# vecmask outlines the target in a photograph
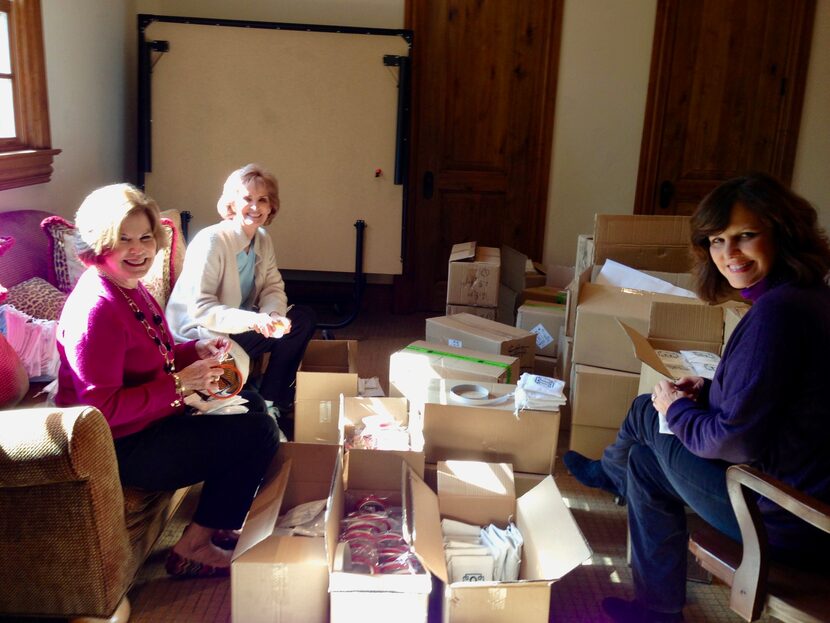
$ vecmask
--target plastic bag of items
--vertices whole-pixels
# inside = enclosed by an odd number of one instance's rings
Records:
[[[441,523],[444,537],[444,548],[450,582],[501,581],[514,581],[518,579],[523,540],[518,529],[511,521],[504,530],[493,524],[482,527],[444,518]]]

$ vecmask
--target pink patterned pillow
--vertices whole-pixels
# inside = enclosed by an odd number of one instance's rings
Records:
[[[56,284],[59,290],[68,293],[72,290],[86,267],[78,257],[76,244],[77,232],[73,224],[58,216],[51,216],[41,221],[41,228],[46,234],[49,240],[52,261],[49,266],[50,274],[50,280]]]

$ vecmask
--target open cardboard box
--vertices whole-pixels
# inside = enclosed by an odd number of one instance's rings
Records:
[[[500,252],[498,248],[478,246],[476,242],[467,242],[453,245],[448,264],[447,304],[495,308],[498,303],[500,275]]]
[[[328,514],[326,524],[326,540],[329,575],[330,607],[330,622],[335,623],[351,623],[357,620],[366,623],[426,623],[432,583],[431,575],[426,568],[415,574],[370,574],[353,572],[348,569],[348,561],[340,558],[338,548],[341,519],[351,510],[349,502],[370,493],[387,498],[389,505],[400,505],[403,510],[403,536],[412,547],[414,535],[428,531],[425,526],[438,520],[437,501],[410,494],[416,487],[412,482],[418,482],[428,491],[421,478],[399,456],[385,452],[350,452],[338,463],[328,505]]]
[[[641,363],[640,379],[638,393],[651,393],[655,385],[662,379],[677,380],[677,376],[662,362],[656,350],[678,351],[683,350],[695,350],[708,352],[720,355],[722,351],[724,335],[725,318],[731,318],[731,314],[723,314],[727,308],[716,306],[655,303],[651,310],[649,326],[646,335],[621,320],[617,320],[630,341],[634,354]]]
[[[518,358],[521,371],[532,371],[536,344],[536,336],[528,331],[468,314],[457,314],[450,316],[427,318],[425,330],[426,341],[431,343],[469,349],[486,353],[499,354]]]
[[[301,442],[336,444],[340,442],[339,419],[339,405],[340,395],[357,396],[358,392],[357,351],[358,342],[354,340],[310,340],[296,376],[295,417],[294,440]]]
[[[642,333],[648,332],[652,304],[661,302],[676,303],[706,307],[702,301],[685,297],[586,283],[581,287],[577,314],[572,363],[637,373],[640,369],[640,363],[631,351],[628,338],[617,322],[618,318]]]
[[[519,362],[516,357],[495,354],[420,341],[415,341],[390,356],[389,375],[390,396],[406,396],[406,391],[402,389],[415,384],[422,386],[431,378],[450,378],[499,383],[516,383],[520,373]]]
[[[423,478],[425,461],[423,449],[424,443],[422,424],[419,414],[410,412],[407,399],[402,397],[349,397],[341,396],[341,438],[346,444],[347,454],[378,453],[389,454],[405,461],[419,476]],[[349,448],[350,439],[354,436],[356,427],[361,425],[363,418],[374,416],[391,417],[395,422],[406,429],[408,434],[408,449],[383,450],[355,448]],[[351,462],[359,466],[365,463],[356,459]],[[393,468],[396,463],[392,460]]]
[[[568,314],[567,335],[575,336],[576,313],[582,287],[593,279],[593,266],[600,266],[609,258],[632,268],[644,271],[659,271],[665,273],[688,273],[691,268],[691,258],[689,252],[690,230],[690,220],[688,216],[665,216],[596,214],[593,233],[590,246],[590,262],[578,255],[576,273],[569,287],[571,291]]]
[[[321,444],[282,443],[269,476],[262,484],[247,515],[231,564],[231,610],[233,623],[325,623],[328,619],[328,567],[324,537],[278,536],[273,533],[278,517],[301,503],[329,498],[341,450],[338,446]]]
[[[492,522],[504,528],[512,518],[524,538],[519,580],[514,582],[463,582],[449,583],[440,527],[433,522],[418,523],[414,541],[415,551],[433,573],[444,582],[443,620],[447,623],[515,623],[548,623],[551,585],[591,557],[592,552],[564,501],[552,476],[548,475],[516,499],[511,472],[509,480],[504,480],[505,465],[470,461],[448,461],[438,463],[438,504],[441,515],[469,523]],[[412,480],[414,500],[422,501],[416,508],[427,507],[426,500],[436,497],[422,481]]]
[[[510,462],[517,471],[546,474],[552,473],[558,440],[560,417],[559,411],[524,410],[515,416],[513,395],[516,385],[476,382],[494,398],[509,396],[504,401],[488,405],[474,405],[461,403],[452,395],[452,388],[469,382],[450,379],[431,379],[419,394],[409,396],[411,409],[420,412],[423,419],[425,461],[432,463],[448,459],[481,460],[495,462]]]

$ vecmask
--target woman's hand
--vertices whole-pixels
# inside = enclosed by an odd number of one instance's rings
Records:
[[[289,331],[291,322],[288,318],[272,313],[271,315],[267,314],[258,314],[256,322],[251,326],[251,330],[253,330],[268,338],[279,338]],[[287,330],[285,325],[287,322]]]
[[[177,373],[181,382],[183,391],[185,392],[194,391],[203,391],[207,390],[213,393],[219,392],[218,379],[221,377],[223,370],[218,358],[212,357],[194,362]]]
[[[221,361],[230,348],[230,342],[227,338],[221,337],[198,340],[195,346],[197,354],[200,359],[204,359],[215,358]]]
[[[652,402],[656,410],[660,413],[665,414],[672,403],[681,398],[690,398],[694,400],[697,394],[703,386],[703,379],[698,377],[684,377],[675,382],[664,380],[655,385],[652,395]],[[696,383],[699,378],[700,384]]]
[[[277,325],[275,337],[281,337],[291,331],[291,320],[286,316],[282,316],[275,312],[271,312],[270,316],[273,322]]]

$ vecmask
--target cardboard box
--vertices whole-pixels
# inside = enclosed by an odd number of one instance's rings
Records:
[[[436,534],[423,530],[416,533],[415,543],[416,551],[423,554],[424,564],[445,584],[443,620],[448,623],[478,622],[521,623],[547,623],[550,614],[551,585],[591,557],[591,550],[564,501],[552,476],[548,475],[535,486],[514,500],[515,504],[505,504],[504,495],[494,492],[488,496],[486,482],[503,482],[498,476],[505,466],[478,462],[452,461],[438,464],[438,505],[443,509],[449,498],[453,498],[456,518],[470,523],[485,510],[489,510],[499,526],[504,527],[510,518],[509,508],[515,507],[514,521],[524,540],[519,580],[514,582],[458,582],[450,584],[441,542],[440,525]],[[424,499],[435,495],[420,481],[416,495]]]
[[[566,389],[570,387],[573,349],[573,338],[566,335],[566,329],[564,326],[560,329],[560,333],[557,345],[557,367],[555,377],[564,381]]]
[[[416,411],[415,417],[410,417],[407,399],[400,397],[349,397],[341,396],[340,412],[343,414],[341,420],[342,436],[348,454],[356,453],[377,452],[387,453],[405,461],[419,476],[423,477],[424,470],[423,433],[421,420]],[[356,430],[363,425],[364,417],[389,417],[407,431],[406,448],[386,450],[356,448],[352,447],[353,440]]]
[[[477,351],[444,345],[440,346],[424,341],[416,341],[391,355],[389,366],[389,392],[391,396],[404,396],[415,392],[432,378],[448,378],[499,383],[516,383],[520,375],[519,360],[515,357]]]
[[[231,563],[231,611],[233,623],[324,623],[329,619],[328,596],[328,563],[324,537],[280,536],[272,534],[278,517],[299,504],[328,498],[340,450],[337,445],[281,443],[271,475],[263,482],[247,516]]]
[[[517,418],[513,413],[514,403],[512,396],[515,385],[477,383],[493,397],[509,396],[505,401],[483,406],[462,403],[452,396],[452,388],[465,382],[446,379],[432,379],[421,394],[409,397],[411,406],[422,414],[423,420],[425,458],[428,463],[451,459],[509,462],[520,472],[551,474],[556,453],[560,415],[558,411],[522,410]]]
[[[329,575],[330,623],[351,623],[357,619],[371,623],[394,621],[398,623],[427,623],[428,603],[432,585],[431,574],[425,569],[415,574],[368,574],[353,572],[344,566],[338,557],[338,537],[340,530],[340,521],[351,509],[349,501],[370,493],[384,495],[391,504],[403,506],[404,526],[404,538],[419,553],[421,548],[429,548],[413,541],[413,535],[439,532],[437,501],[420,478],[400,458],[385,452],[348,453],[343,463],[339,461],[329,499],[329,511],[326,524],[326,535]],[[426,496],[424,490],[432,495]]]
[[[465,348],[482,352],[518,357],[521,371],[532,371],[536,336],[528,331],[468,314],[459,314],[452,316],[426,318],[426,341],[436,344],[447,345],[457,348]]]
[[[575,369],[574,384],[571,390],[572,425],[580,425],[618,429],[627,414],[633,400],[638,394],[639,374],[630,373],[576,364]]]
[[[481,307],[457,305],[448,305],[446,307],[446,315],[451,316],[456,314],[467,313],[491,320],[495,321],[497,317],[497,308],[493,307]]]
[[[703,305],[701,301],[684,297],[586,283],[580,289],[574,340],[573,363],[638,373],[640,369],[640,363],[633,354],[628,338],[617,322],[617,318],[643,333],[647,333],[652,302],[668,302]]]
[[[646,335],[620,320],[620,325],[628,337],[634,353],[641,363],[639,393],[651,393],[655,385],[662,379],[675,380],[683,375],[674,373],[663,364],[655,350],[679,351],[684,350],[694,350],[720,354],[722,350],[726,310],[733,307],[655,303],[651,308],[650,320]],[[731,312],[728,321],[733,321]]]
[[[498,302],[500,275],[500,252],[497,248],[477,246],[476,242],[468,242],[453,245],[450,256],[448,270],[447,304],[456,305],[468,305],[482,307],[496,307]]]
[[[532,300],[526,300],[518,309],[516,320],[516,327],[532,332],[536,337],[536,354],[556,358],[558,350],[558,340],[560,328],[566,325],[567,319],[567,312],[566,305]]]
[[[577,269],[569,287],[571,304],[568,311],[567,335],[575,337],[576,309],[581,287],[592,280],[593,266],[601,266],[608,258],[645,272],[660,271],[666,273],[688,273],[691,267],[691,257],[689,253],[690,228],[688,216],[612,215],[596,214],[593,236],[579,238],[584,245],[577,257]],[[585,265],[589,257],[592,263]]]
[[[339,415],[340,394],[347,396],[356,396],[358,392],[357,347],[357,340],[310,340],[296,377],[295,412],[295,425],[294,440],[301,442],[326,443],[338,444],[340,440],[340,433],[338,425]]]
[[[554,378],[562,378],[557,376],[558,366],[558,360],[554,358],[537,355],[534,359],[534,373],[538,375]]]
[[[594,245],[594,265],[601,265],[607,259],[611,259],[636,269],[660,271],[674,273],[688,273],[691,269],[691,256],[689,251],[691,235],[690,218],[685,216],[625,215],[596,214],[593,239]]]
[[[600,459],[605,448],[616,440],[619,428],[610,428],[580,425],[573,422],[571,427],[570,436],[570,449],[580,453],[591,459]]]

